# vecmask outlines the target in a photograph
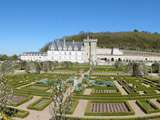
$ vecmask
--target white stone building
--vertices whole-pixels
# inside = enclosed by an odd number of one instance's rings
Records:
[[[28,61],[55,61],[62,62],[66,61],[70,62],[85,63],[89,63],[90,61],[94,64],[96,64],[96,52],[97,40],[95,39],[90,39],[88,36],[88,38],[83,40],[83,42],[72,42],[63,40],[55,41],[50,45],[49,49],[46,53],[34,52],[29,52],[23,53],[20,57],[21,60]]]
[[[160,62],[160,53],[146,52],[139,51],[125,50],[121,50],[117,48],[98,48],[97,45],[97,39],[90,39],[88,36],[88,38],[83,40],[83,42],[72,42],[63,40],[55,41],[50,45],[49,50],[45,53],[36,52],[32,52],[24,53],[20,56],[21,60],[28,61],[52,61],[65,62],[63,61],[82,63],[88,63],[96,65],[97,64],[102,64],[102,65],[115,62],[115,61],[130,62],[134,61],[139,62],[146,62],[150,63],[155,62],[155,61]]]

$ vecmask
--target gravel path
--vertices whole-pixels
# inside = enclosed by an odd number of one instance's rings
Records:
[[[117,81],[113,81],[115,85],[121,93],[123,95],[128,95],[128,94],[123,88]]]

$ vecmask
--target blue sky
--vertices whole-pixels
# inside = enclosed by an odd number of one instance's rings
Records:
[[[46,43],[57,38],[67,35],[78,33],[81,31],[91,32],[117,31],[130,31],[136,28],[136,29],[154,32],[160,32],[160,0],[0,0],[0,54],[19,54],[26,51],[37,51]]]

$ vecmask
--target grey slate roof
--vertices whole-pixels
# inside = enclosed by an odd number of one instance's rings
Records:
[[[53,41],[50,47],[50,51],[51,50],[54,48],[54,50],[58,50],[56,51],[60,50],[57,48],[62,48],[62,50],[65,50],[66,47],[66,50],[69,50],[70,47],[72,51],[73,49],[74,51],[74,47],[75,49],[76,47],[79,52],[83,46],[83,42],[73,42],[69,41],[57,40],[58,41]]]
[[[47,53],[43,52],[25,52],[21,55],[28,55],[41,56],[47,56]]]

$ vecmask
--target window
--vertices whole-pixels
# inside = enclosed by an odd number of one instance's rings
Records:
[[[114,58],[111,58],[112,63],[114,60]]]

